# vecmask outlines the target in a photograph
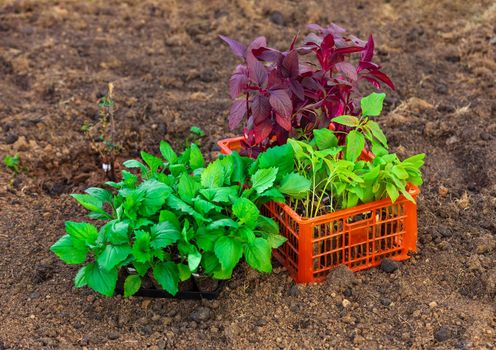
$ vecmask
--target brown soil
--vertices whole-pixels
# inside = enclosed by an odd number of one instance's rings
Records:
[[[425,349],[494,349],[496,341],[496,174],[496,90],[495,83],[496,7],[492,1],[431,0],[264,1],[113,1],[0,1],[0,155],[18,153],[26,170],[14,180],[4,167],[0,174],[0,349],[157,349],[244,348]],[[191,125],[200,125],[205,131],[204,150],[212,150],[217,138],[234,135],[225,126],[229,103],[226,84],[236,60],[216,36],[223,33],[245,41],[262,34],[276,47],[285,48],[292,34],[310,22],[326,23],[334,21],[365,38],[372,31],[377,42],[377,59],[397,84],[397,91],[387,97],[387,113],[381,120],[394,148],[401,157],[415,152],[426,152],[425,183],[419,202],[419,253],[390,275],[377,268],[350,276],[338,272],[328,284],[295,288],[282,268],[264,277],[242,268],[216,302],[103,298],[86,289],[74,290],[71,281],[77,269],[63,264],[47,250],[63,232],[63,220],[83,218],[83,212],[67,195],[102,182],[101,159],[80,127],[97,119],[96,99],[110,80],[115,84],[118,138],[122,150],[118,160],[136,156],[139,149],[155,152],[162,137],[181,146]]]

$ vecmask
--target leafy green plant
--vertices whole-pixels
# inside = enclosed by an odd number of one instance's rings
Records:
[[[13,174],[18,174],[20,171],[20,158],[17,154],[13,156],[9,155],[4,156],[3,160],[3,164],[9,169],[15,173]]]
[[[351,160],[343,159],[343,154],[360,153],[364,145],[360,144],[353,144],[356,140],[347,136],[345,146],[339,146],[337,138],[332,131],[326,129],[314,130],[315,137],[310,143],[293,139],[287,140],[293,149],[296,169],[300,175],[311,182],[310,190],[303,196],[290,196],[290,205],[298,212],[303,211],[303,216],[312,217],[341,209],[349,208],[361,203],[367,203],[372,201],[389,197],[394,203],[402,193],[407,199],[414,201],[413,197],[407,192],[407,184],[421,185],[422,181],[420,168],[423,164],[424,154],[419,154],[400,161],[396,155],[384,151],[376,155],[372,161],[361,160],[356,157],[351,157]]]
[[[218,279],[229,279],[235,267],[243,257],[247,264],[260,272],[271,272],[271,252],[286,240],[278,234],[278,226],[273,220],[262,215],[257,207],[262,203],[271,200],[283,200],[283,193],[278,189],[281,176],[279,167],[266,167],[236,153],[216,160],[207,166],[197,144],[192,144],[179,155],[163,140],[160,145],[161,158],[141,151],[142,161],[128,160],[123,165],[129,169],[138,169],[140,176],[124,170],[120,182],[111,181],[106,183],[112,190],[100,188],[88,188],[85,194],[73,194],[74,198],[89,211],[89,218],[103,221],[103,225],[94,225],[88,222],[66,222],[66,234],[51,247],[52,252],[68,264],[87,264],[78,271],[75,280],[76,287],[87,286],[104,295],[112,297],[121,271],[124,282],[124,296],[130,296],[138,291],[144,278],[148,278],[172,295],[177,294],[179,282],[190,278],[192,273],[200,273]]]
[[[377,122],[370,119],[372,117],[376,117],[380,115],[382,111],[385,93],[373,93],[361,99],[361,116],[345,115],[339,116],[332,119],[333,122],[347,127],[346,138],[346,142],[348,146],[345,153],[345,159],[352,161],[356,160],[360,155],[368,140],[369,141],[373,154],[385,153],[388,147],[387,139]]]

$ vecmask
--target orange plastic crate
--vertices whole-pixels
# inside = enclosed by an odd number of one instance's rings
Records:
[[[388,199],[380,200],[312,218],[302,218],[286,204],[271,202],[264,204],[261,210],[263,214],[279,222],[280,234],[287,238],[287,242],[274,252],[274,256],[286,267],[295,282],[300,283],[322,282],[331,269],[345,263],[353,272],[379,265],[384,258],[388,258],[399,261],[410,258],[409,252],[416,252],[417,230],[417,205],[408,200],[404,196],[400,196],[394,204]],[[243,137],[222,140],[218,142],[222,153],[229,154],[233,151],[240,148]],[[414,186],[409,186],[408,191],[415,199],[420,191]],[[369,158],[370,154],[364,153],[361,158]]]

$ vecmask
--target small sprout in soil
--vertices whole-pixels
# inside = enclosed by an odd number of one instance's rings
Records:
[[[18,174],[20,171],[20,156],[18,155],[13,156],[9,155],[6,155],[3,159],[3,164],[9,169],[15,173],[13,174]]]
[[[204,137],[205,135],[205,133],[200,127],[196,126],[192,126],[190,130],[191,133],[196,135],[200,137]]]

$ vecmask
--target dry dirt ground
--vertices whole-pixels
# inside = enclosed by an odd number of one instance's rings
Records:
[[[281,0],[191,1],[10,1],[0,0],[0,155],[19,153],[25,171],[14,179],[3,166],[0,175],[0,349],[257,349],[494,349],[496,341],[496,155],[496,88],[495,83],[496,3],[483,0],[383,0],[285,1]],[[402,157],[415,152],[426,152],[425,182],[419,201],[419,253],[391,274],[375,269],[354,274],[337,273],[325,284],[296,288],[281,268],[273,275],[263,276],[241,269],[216,302],[103,298],[88,290],[71,288],[76,269],[63,264],[47,250],[63,232],[63,221],[83,219],[83,212],[67,195],[103,181],[100,157],[84,127],[98,120],[96,99],[109,81],[115,83],[119,161],[136,155],[142,148],[154,153],[162,137],[180,146],[192,124],[201,126],[207,135],[203,143],[205,151],[215,151],[214,143],[219,137],[235,135],[225,125],[229,105],[227,82],[236,60],[216,36],[222,33],[245,41],[263,34],[274,47],[286,48],[293,34],[311,22],[326,24],[333,21],[364,38],[371,32],[375,34],[377,59],[397,85],[397,91],[389,95],[382,123],[395,151]]]

